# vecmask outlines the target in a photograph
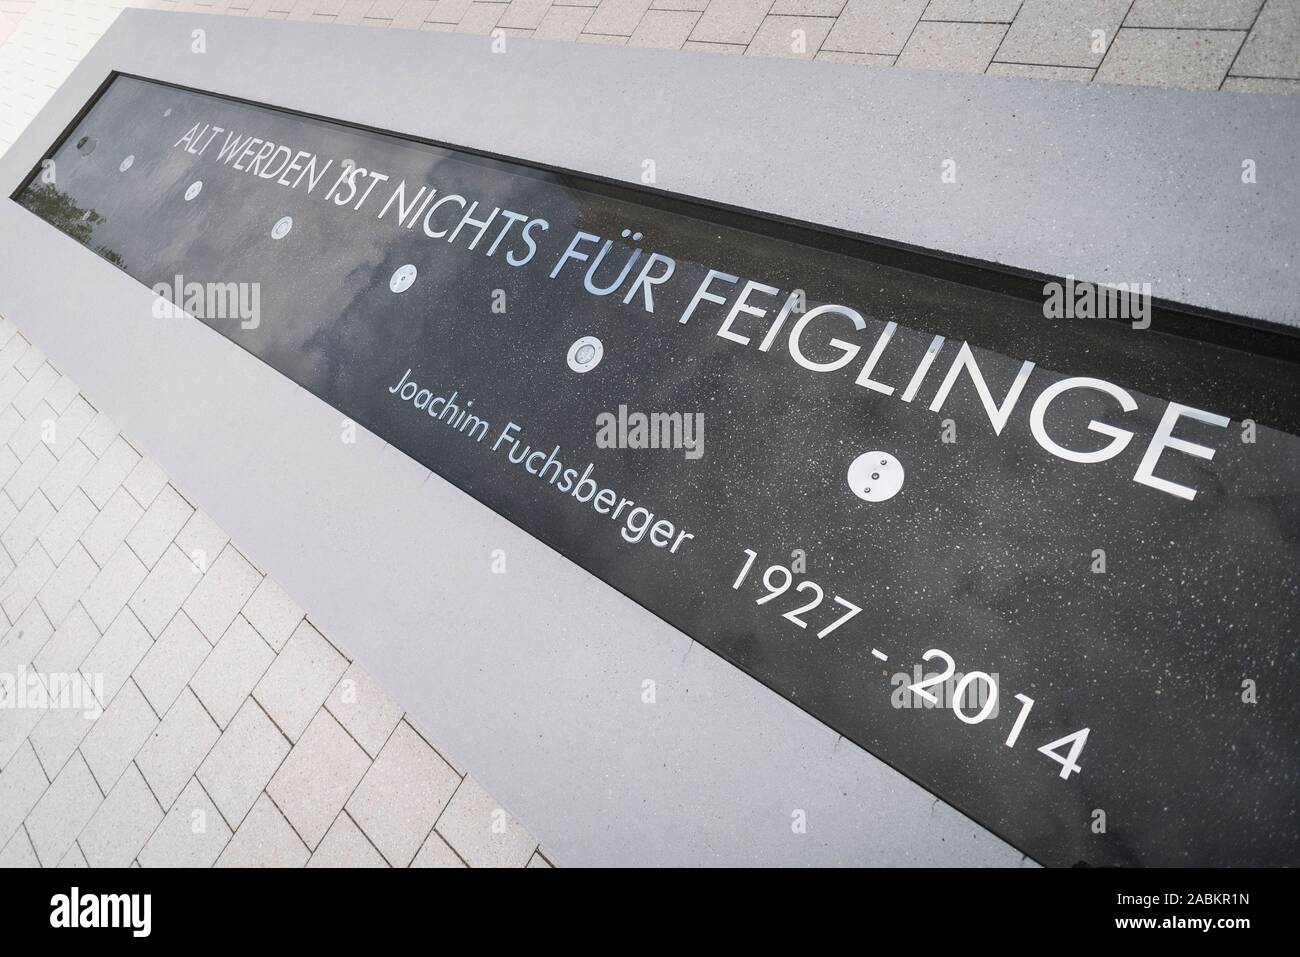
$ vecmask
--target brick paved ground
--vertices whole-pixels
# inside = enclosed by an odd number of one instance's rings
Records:
[[[311,866],[548,866],[533,838],[474,781],[428,743],[376,683],[313,626],[309,616],[196,506],[6,319],[0,324],[0,866],[256,865]],[[65,698],[61,708],[33,696],[36,680],[46,692],[80,674],[95,698]]]

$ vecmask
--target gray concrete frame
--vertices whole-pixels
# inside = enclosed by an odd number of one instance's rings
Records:
[[[0,309],[181,485],[407,708],[438,745],[493,792],[561,864],[1021,864],[1021,853],[368,432],[342,444],[338,413],[201,323],[148,321],[153,292],[9,201],[0,203]],[[1155,283],[1158,296],[1295,323],[1300,270],[1288,263],[1300,199],[1296,180],[1300,98],[1086,86],[510,39],[507,54],[490,53],[490,38],[126,10],[0,162],[0,186],[10,195],[113,69],[633,183],[653,158],[663,190],[1042,272]],[[1241,159],[1256,160],[1258,185],[1240,184]],[[940,185],[942,160],[958,161],[957,185]],[[506,550],[508,574],[491,574],[491,552]],[[656,681],[658,704],[640,702],[644,678]],[[190,33],[205,29],[207,53],[191,53]],[[807,812],[808,834],[791,833],[794,810]]]

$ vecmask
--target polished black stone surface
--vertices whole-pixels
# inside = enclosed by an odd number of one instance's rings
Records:
[[[1054,865],[1299,864],[1296,637],[1300,620],[1300,375],[1246,334],[1236,348],[1154,330],[1198,323],[1169,308],[1145,331],[1116,320],[1043,318],[1041,286],[906,253],[361,129],[120,76],[53,151],[53,183],[39,171],[15,199],[146,284],[257,283],[256,315],[189,305],[208,325],[1042,862]],[[597,441],[600,422],[619,411],[703,414],[703,449],[611,448]],[[948,668],[967,679],[967,701],[929,706],[906,686]],[[453,198],[432,212],[427,236],[415,194],[423,186],[476,203],[482,238]],[[937,411],[931,409],[965,342],[992,399],[989,410],[963,367]],[[672,276],[652,288],[653,312],[633,284],[653,252],[674,261]],[[280,143],[256,166],[261,145],[220,158],[229,134]],[[585,502],[558,487],[588,470],[605,495]],[[346,206],[332,198],[346,160],[364,169]],[[780,292],[751,291],[747,301],[766,315],[726,317],[750,279]],[[681,320],[711,268],[739,281],[714,280],[686,323]],[[578,245],[589,261],[562,258],[578,230],[600,238]],[[807,293],[765,342],[790,291]],[[1053,397],[1043,391],[1072,376],[1096,380]],[[401,182],[410,217],[383,209]],[[613,244],[591,278],[592,293],[583,277],[607,238]],[[1162,448],[1157,429],[1171,415],[1173,439]],[[1120,445],[1092,463],[1066,460]],[[898,323],[869,372],[887,323]],[[1134,480],[1153,452],[1152,480]],[[192,321],[147,315],[140,322]]]

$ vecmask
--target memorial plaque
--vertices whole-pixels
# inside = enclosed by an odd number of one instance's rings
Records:
[[[1047,865],[1300,864],[1295,640],[1300,622],[1300,386],[1293,339],[1233,317],[1211,318],[1070,278],[1035,280],[551,170],[128,76],[113,77],[13,199],[157,292],[149,323],[202,321],[340,411],[340,440],[355,421]],[[629,156],[629,179],[653,172]]]

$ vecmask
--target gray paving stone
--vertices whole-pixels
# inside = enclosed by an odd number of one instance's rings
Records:
[[[18,512],[0,534],[0,542],[14,561],[20,561],[37,540],[39,535],[53,518],[57,510],[41,492],[37,491]]]
[[[256,589],[262,577],[234,547],[227,545],[209,568],[203,579],[183,605],[184,610],[213,645],[217,642]]]
[[[539,851],[535,851],[527,864],[527,868],[544,869],[553,869],[554,865],[551,864]]]
[[[77,442],[63,455],[41,484],[40,490],[56,508],[60,508],[74,493],[84,496],[78,486],[95,464],[96,459],[83,444]]]
[[[88,868],[88,864],[78,845],[74,842],[57,865],[58,868]]]
[[[930,0],[922,19],[936,21],[993,22],[1000,23],[1009,23],[1013,20],[1021,5],[1021,0]]]
[[[463,868],[467,866],[439,834],[434,830],[430,834],[410,865],[413,868]]]
[[[498,22],[498,26],[505,28],[511,28],[535,30],[540,24],[545,14],[551,8],[551,0],[513,0],[509,4],[507,9]]]
[[[183,612],[174,617],[134,671],[132,677],[157,714],[165,714],[212,650],[212,646]]]
[[[518,821],[511,816],[471,777],[466,777],[437,823],[437,830],[471,867],[525,867],[537,846],[537,842]]]
[[[1300,94],[1300,80],[1273,78],[1239,77],[1230,75],[1225,80],[1221,89],[1228,92],[1253,93],[1266,93],[1290,95]]]
[[[77,396],[60,415],[56,423],[55,438],[49,445],[51,452],[60,459],[78,444],[80,437],[94,420],[96,414],[94,408],[81,396]]]
[[[1193,31],[1158,29],[1126,29],[1121,30],[1094,79],[1100,82],[1149,85],[1186,89],[1217,89],[1225,77],[1246,34],[1234,31]]]
[[[493,31],[507,6],[504,2],[493,3],[489,2],[473,2],[458,25],[457,32],[487,35]]]
[[[278,583],[268,576],[262,580],[244,607],[242,614],[272,648],[279,653],[304,617],[303,609],[284,591]]]
[[[34,656],[33,663],[37,669],[43,672],[75,672],[101,638],[100,632],[78,604],[69,614]]]
[[[1300,0],[1267,0],[1232,69],[1234,75],[1265,77],[1300,78]]]
[[[337,684],[326,703],[330,712],[361,745],[372,758],[378,755],[401,719],[403,710],[363,668],[353,662]]]
[[[998,63],[989,64],[987,71],[988,75],[1021,77],[1046,80],[1066,80],[1078,82],[1090,82],[1096,71],[1092,68],[1067,67]]]
[[[175,546],[170,545],[128,602],[128,606],[153,637],[159,637],[179,611],[183,603],[201,580],[201,576],[189,558]]]
[[[136,757],[136,763],[157,799],[166,808],[171,808],[219,737],[221,731],[208,715],[192,692],[186,689],[181,694]]]
[[[74,754],[67,762],[25,820],[26,831],[43,866],[54,866],[60,861],[103,800],[102,795],[84,761],[79,754]]]
[[[222,853],[216,867],[274,867],[291,868],[305,866],[310,856],[310,852],[272,801],[263,793],[258,795],[257,800]]]
[[[1130,4],[1130,0],[1073,0],[1067,3],[1056,0],[1025,0],[1004,40],[997,56],[998,61],[1053,65],[1095,67],[1102,62],[1104,51],[1095,51],[1093,31],[1102,30],[1102,43],[1108,46],[1119,29]]]
[[[241,616],[237,617],[191,680],[190,686],[218,725],[225,729],[276,657],[274,653],[251,626]]]
[[[102,791],[109,792],[160,723],[152,708],[134,683],[127,681],[104,713],[92,726],[80,745],[81,753]]]
[[[347,811],[389,862],[398,867],[408,866],[461,782],[460,776],[404,721],[399,725],[347,803]]]
[[[847,0],[775,0],[769,11],[769,15],[819,16],[824,17],[837,17],[845,7]]]
[[[48,437],[55,421],[55,412],[44,402],[40,402],[37,407],[25,416],[14,407],[9,407],[15,413],[23,417],[22,423],[7,440],[9,447],[20,460],[25,459],[36,446],[42,442],[43,438]]]
[[[4,484],[5,491],[16,506],[21,508],[36,491],[58,462],[46,445],[42,444],[35,448],[21,463]]]
[[[57,627],[71,611],[87,587],[99,572],[98,567],[82,547],[77,544],[58,566],[37,595],[37,599],[51,624]]]
[[[54,565],[39,544],[35,544],[26,553],[0,585],[0,608],[10,621],[16,620],[35,599],[40,590],[55,570]]]
[[[321,709],[295,745],[265,790],[310,849],[316,848],[370,765],[370,758],[329,713]]]
[[[25,830],[20,828],[0,850],[0,869],[37,868],[41,866]]]
[[[690,39],[704,42],[748,44],[753,38],[771,6],[771,0],[711,0],[691,34]]]
[[[225,532],[215,523],[213,519],[200,509],[196,511],[176,538],[176,544],[194,561],[204,570],[210,567],[229,540]]]
[[[75,702],[79,707],[47,707],[31,731],[28,739],[41,762],[47,776],[52,779],[58,775],[102,714],[102,708],[92,697],[81,697]],[[89,694],[83,687],[82,694]]]
[[[633,32],[649,6],[651,0],[603,0],[584,28],[584,32],[591,34],[617,35],[627,37]]]
[[[40,657],[54,630],[38,604],[31,604],[0,639],[0,672],[17,673]]]
[[[648,10],[643,17],[629,39],[629,46],[680,49],[685,42],[699,17],[700,13],[688,11],[666,11]]]
[[[737,44],[708,42],[689,40],[683,45],[682,49],[687,51],[733,55],[744,55],[747,44],[743,43]]]
[[[307,867],[346,868],[382,868],[390,866],[346,813],[340,813],[308,863]]]
[[[0,773],[0,846],[5,845],[20,828],[23,820],[35,805],[47,788],[49,783],[42,767],[29,742],[24,741],[17,752]]]
[[[348,662],[305,620],[299,626],[256,687],[254,695],[278,726],[294,741],[298,739],[347,669]]]
[[[826,50],[899,55],[926,7],[926,0],[889,0],[882,2],[875,0],[849,0],[823,46]]]
[[[80,439],[97,458],[104,455],[118,435],[118,429],[116,425],[106,414],[99,412],[84,430]]]
[[[190,780],[136,859],[142,867],[211,867],[231,837],[230,830],[197,781]]]
[[[152,645],[151,638],[129,609],[124,609],[112,622],[79,666],[81,672],[102,683],[103,693],[102,702],[108,706]]]
[[[772,56],[796,59],[813,59],[827,36],[834,21],[823,17],[789,16],[768,16],[763,21],[745,52],[750,55]]]
[[[147,457],[142,457],[123,483],[123,487],[133,496],[142,507],[148,508],[168,482],[166,474],[157,464]]]
[[[127,535],[144,513],[143,509],[124,489],[118,489],[90,523],[81,537],[81,541],[93,558],[102,568],[125,541]]]
[[[140,456],[125,440],[118,435],[82,481],[81,487],[87,496],[99,509],[104,506],[139,462]]]
[[[132,529],[126,539],[127,543],[146,566],[152,568],[193,514],[193,508],[172,486],[165,486]]]
[[[1168,27],[1198,29],[1249,29],[1261,7],[1263,0],[1135,0],[1124,22],[1125,27]]]
[[[81,597],[81,604],[101,631],[107,628],[125,606],[147,575],[147,570],[135,554],[125,545],[121,545],[103,566]]]
[[[164,817],[163,813],[137,768],[129,763],[104,801],[99,807],[77,839],[89,866],[121,868],[129,867]]]
[[[708,7],[708,0],[652,0],[650,10],[668,10],[702,12]],[[596,0],[580,0],[584,4],[596,5]]]
[[[247,699],[200,767],[196,776],[228,822],[238,830],[242,822],[290,750],[290,743],[253,700]]]

